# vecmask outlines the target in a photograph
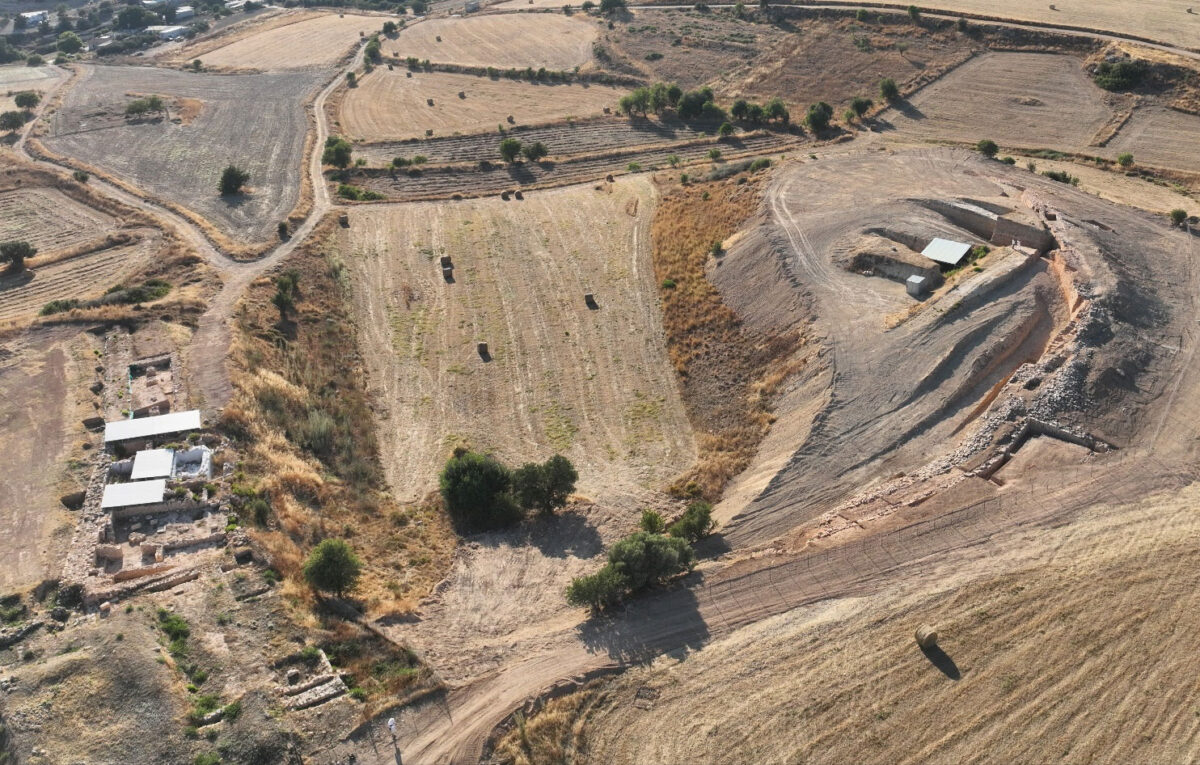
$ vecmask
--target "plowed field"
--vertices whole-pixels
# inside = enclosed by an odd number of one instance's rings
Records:
[[[42,266],[18,276],[5,276],[0,279],[0,322],[34,315],[47,303],[56,299],[87,299],[101,296],[111,287],[120,283],[122,279],[148,263],[153,250],[148,242],[132,246],[112,248]]]
[[[570,117],[587,117],[602,113],[605,107],[614,107],[627,90],[598,85],[544,85],[468,75],[433,73],[408,73],[398,69],[391,71],[381,67],[360,79],[360,86],[348,90],[342,103],[339,117],[342,133],[355,140],[384,141],[423,137],[431,129],[437,137],[457,133],[490,132],[494,140],[497,125],[507,125],[506,118],[513,115],[517,124],[526,125]]]
[[[50,149],[108,172],[144,190],[189,209],[211,221],[219,229],[239,239],[253,241],[272,236],[278,224],[298,202],[304,137],[308,127],[301,103],[317,83],[317,73],[225,75],[201,74],[144,67],[103,66],[88,68],[84,80],[71,89],[54,118],[46,144]],[[128,122],[121,115],[133,92],[199,99],[203,105],[199,115],[187,126],[164,120]],[[223,168],[232,162],[250,173],[249,193],[232,197],[219,196],[216,185]]]
[[[435,487],[440,466],[454,444],[465,441],[515,464],[561,452],[574,461],[581,475],[579,492],[601,501],[660,485],[695,456],[692,438],[666,355],[648,249],[648,229],[654,197],[650,182],[640,177],[601,191],[580,187],[529,195],[523,203],[491,199],[458,203],[365,207],[351,214],[351,226],[340,234],[339,248],[350,271],[366,360],[383,419],[379,431],[389,483],[401,499],[417,499]],[[454,282],[443,280],[438,258],[446,254],[454,260]],[[583,293],[593,291],[599,308],[588,309]],[[481,358],[475,343],[488,342],[489,359]]]
[[[261,28],[249,27],[235,39],[219,38],[215,41],[202,41],[184,48],[171,59],[188,62],[199,57],[207,67],[227,69],[279,70],[328,67],[344,55],[360,38],[360,32],[370,34],[379,30],[383,18],[370,16],[325,14],[312,17],[306,16],[273,19]]]
[[[396,41],[384,43],[384,52],[405,58],[411,56],[439,63],[506,68],[544,67],[554,70],[562,70],[584,65],[591,60],[591,45],[597,34],[595,22],[557,14],[517,15],[508,14],[459,18],[431,19],[411,26],[402,31]]]
[[[1027,53],[991,53],[979,56],[917,93],[912,99],[883,115],[897,130],[916,137],[971,142],[987,137],[1005,146],[1084,150],[1114,113],[1105,103],[1104,92],[1090,81],[1077,58],[1062,55]]]

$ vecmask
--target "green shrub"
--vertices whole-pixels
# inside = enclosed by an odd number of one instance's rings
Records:
[[[1176,208],[1170,211],[1169,218],[1174,226],[1182,226],[1188,217],[1187,212],[1183,209]]]
[[[520,521],[524,514],[512,493],[513,475],[507,467],[490,456],[462,449],[449,459],[440,476],[439,483],[441,493],[451,517],[459,524],[467,529],[488,530],[505,527]]]
[[[831,119],[833,115],[833,110],[831,106],[824,102],[819,102],[809,107],[806,116],[806,122],[810,128],[815,132],[821,132],[828,128]]]
[[[237,719],[240,715],[242,711],[242,703],[239,701],[234,701],[223,708],[223,719],[231,721]]]
[[[565,506],[569,495],[574,491],[578,474],[571,462],[567,458],[556,454],[543,463],[527,463],[513,473],[513,485],[514,493],[520,504],[525,510],[536,510],[543,514],[552,514],[554,510]]]
[[[752,161],[748,169],[752,172],[756,172],[771,167],[771,160],[768,158],[759,158]]]
[[[665,522],[661,514],[651,509],[645,509],[642,513],[639,524],[640,530],[653,534],[662,534],[665,530]]]
[[[1114,63],[1104,62],[1099,64],[1093,78],[1095,83],[1100,87],[1112,91],[1123,91],[1132,89],[1139,85],[1145,73],[1145,68],[1142,62],[1130,61],[1122,61]]]
[[[73,298],[59,299],[51,301],[43,306],[39,314],[45,316],[65,312],[76,308],[80,306],[80,300]]]
[[[595,574],[574,578],[566,591],[566,599],[569,604],[576,607],[588,607],[598,611],[620,601],[628,589],[628,584],[622,575],[610,565],[606,565]]]
[[[668,533],[673,537],[683,539],[693,543],[706,536],[714,529],[715,523],[712,518],[712,505],[702,500],[697,500],[689,505],[682,516],[668,527]]]
[[[230,165],[223,169],[218,186],[219,193],[222,195],[232,195],[240,193],[243,187],[248,181],[250,177],[249,173],[234,165]]]
[[[693,567],[695,562],[694,552],[689,544],[681,538],[637,532],[614,544],[608,553],[609,564],[625,581],[630,591],[637,591],[687,571]]]
[[[677,285],[676,281],[669,277],[664,279],[661,283],[661,287],[664,289],[674,289]]]
[[[157,612],[158,624],[159,628],[172,640],[183,640],[190,636],[190,628],[186,621],[181,617],[161,607]]]
[[[975,145],[978,152],[989,158],[994,158],[998,151],[998,145],[993,141],[989,139],[982,139]]]
[[[1122,167],[1129,167],[1133,165],[1134,161],[1132,153],[1125,152],[1118,155],[1117,160],[1118,164]]]
[[[1058,182],[1065,183],[1078,186],[1079,178],[1071,175],[1066,171],[1052,171],[1044,171],[1042,175]]]
[[[900,97],[900,92],[898,86],[892,78],[883,78],[880,83],[880,94],[883,99],[890,103],[897,101]]]

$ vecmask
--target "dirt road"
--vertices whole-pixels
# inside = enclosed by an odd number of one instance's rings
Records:
[[[91,178],[88,183],[94,190],[130,206],[156,216],[212,265],[222,280],[223,286],[199,321],[186,353],[196,389],[193,393],[210,418],[216,416],[232,394],[227,358],[231,337],[230,323],[234,307],[246,286],[257,277],[280,262],[307,238],[317,224],[333,207],[322,173],[321,149],[329,132],[325,117],[325,101],[342,80],[345,73],[361,65],[365,41],[346,68],[338,72],[320,92],[310,107],[316,116],[316,139],[307,161],[307,170],[314,194],[314,207],[307,219],[284,241],[258,260],[243,262],[231,259],[209,240],[200,228],[164,206],[135,195],[99,178]],[[26,147],[30,132],[52,99],[49,93],[37,110],[37,119],[30,121],[12,148],[29,161],[61,171],[61,167],[52,162],[30,154]]]

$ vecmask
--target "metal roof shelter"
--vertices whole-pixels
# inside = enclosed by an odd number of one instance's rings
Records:
[[[157,478],[167,478],[171,476],[173,469],[175,452],[170,449],[141,450],[135,454],[130,477],[134,481]]]
[[[197,430],[201,428],[200,410],[189,410],[141,418],[119,420],[105,424],[105,443],[116,442],[138,438],[142,438],[191,430]]]
[[[163,501],[166,490],[166,479],[157,479],[146,481],[139,481],[117,484],[112,484],[105,486],[100,509],[111,509],[142,505],[156,504]]]
[[[937,262],[952,266],[956,266],[971,249],[970,244],[939,238],[934,238],[920,254]]]

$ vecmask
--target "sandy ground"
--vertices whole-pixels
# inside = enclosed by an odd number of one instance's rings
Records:
[[[357,15],[325,14],[321,15],[297,14],[272,18],[262,25],[249,25],[236,31],[236,38],[226,43],[224,37],[213,40],[202,40],[173,53],[171,59],[189,63],[198,57],[208,67],[221,69],[270,71],[329,67],[349,51],[358,41],[361,33],[368,35],[378,30],[384,20],[380,17]]]
[[[1090,82],[1079,58],[1054,54],[1015,53],[987,53],[974,58],[882,116],[885,129],[893,128],[908,136],[969,142],[989,138],[1004,146],[1058,149],[1064,151],[1083,151],[1114,113],[1105,103],[1105,92]]]
[[[340,243],[342,258],[350,269],[373,391],[380,403],[383,450],[390,485],[401,500],[417,499],[436,486],[438,467],[456,443],[467,442],[514,464],[560,452],[574,461],[581,475],[579,492],[604,503],[657,488],[694,456],[691,436],[666,359],[647,247],[653,192],[648,179],[638,178],[598,191],[586,186],[526,195],[525,201],[492,199],[440,205],[372,206],[354,210]],[[445,254],[454,260],[454,282],[444,282],[437,259]],[[594,292],[599,309],[588,310],[583,293]],[[480,359],[475,343],[488,342],[489,360]]]
[[[384,53],[397,55],[402,59],[410,56],[435,62],[474,66],[492,66],[502,69],[531,67],[564,71],[591,61],[591,45],[597,34],[594,22],[574,17],[547,14],[534,16],[500,15],[427,20],[404,29],[394,41],[383,41]]]
[[[78,355],[82,346],[73,338],[75,331],[68,329],[35,329],[0,343],[0,401],[5,402],[0,412],[0,436],[6,444],[6,478],[0,482],[0,558],[0,593],[31,586],[55,570],[50,560],[45,560],[50,535],[63,520],[59,497],[65,488],[61,483],[64,476],[64,460],[73,437],[81,431],[75,416],[76,385],[83,386]]]
[[[424,137],[431,128],[438,137],[460,133],[495,132],[498,125],[508,125],[507,117],[513,116],[516,124],[527,125],[573,117],[582,118],[601,114],[606,107],[615,110],[620,97],[628,90],[598,85],[543,85],[517,81],[456,74],[408,72],[399,68],[391,71],[381,67],[360,79],[358,87],[348,90],[342,102],[338,118],[342,132],[353,140],[385,141]]]

